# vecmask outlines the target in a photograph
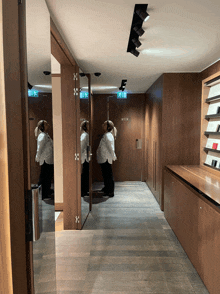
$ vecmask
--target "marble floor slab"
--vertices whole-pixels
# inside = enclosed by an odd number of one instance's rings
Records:
[[[58,294],[140,294],[148,293],[160,294],[205,294],[209,293],[167,222],[154,197],[145,183],[141,182],[115,182],[115,196],[104,201],[96,200],[92,211],[89,215],[82,231],[71,231],[57,230],[55,235],[56,255],[56,268],[51,268],[51,275],[46,278],[43,273],[49,268],[50,262],[49,252],[44,251],[44,266],[38,269],[38,279],[41,283],[37,293]],[[98,190],[102,187],[103,183],[95,183],[94,187]],[[56,289],[55,291],[53,276],[55,272],[56,278]],[[36,257],[42,258],[42,252],[38,251]]]

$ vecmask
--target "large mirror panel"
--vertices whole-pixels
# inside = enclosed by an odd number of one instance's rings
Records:
[[[53,128],[52,105],[51,60],[50,31],[50,15],[48,9],[44,0],[26,0],[26,27],[27,49],[28,85],[28,109],[29,115],[30,137],[31,178],[32,194],[33,242],[33,257],[34,285],[35,293],[40,293],[44,291],[46,283],[50,283],[50,291],[56,291],[56,267],[55,244],[55,218],[53,180]]]
[[[89,205],[90,201],[89,194],[89,163],[90,159],[89,140],[90,121],[89,120],[89,81],[87,75],[85,75],[81,69],[79,69],[80,91],[80,123],[81,121],[80,131],[81,159],[81,219],[82,229],[85,222],[89,212]]]

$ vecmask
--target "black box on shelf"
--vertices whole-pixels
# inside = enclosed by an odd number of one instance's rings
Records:
[[[218,125],[216,131],[216,132],[220,132],[220,125]]]
[[[212,162],[211,166],[216,167],[217,163],[217,160],[212,160]]]
[[[217,114],[220,114],[220,106],[218,106],[217,110]]]

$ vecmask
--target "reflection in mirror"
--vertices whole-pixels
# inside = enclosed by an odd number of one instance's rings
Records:
[[[26,27],[27,49],[28,87],[28,109],[29,117],[30,139],[31,182],[32,188],[32,208],[33,230],[34,234],[33,241],[33,259],[34,281],[34,287],[36,293],[40,292],[44,286],[44,282],[50,282],[50,286],[56,292],[56,270],[55,247],[55,215],[53,193],[51,182],[53,177],[53,134],[51,80],[51,59],[50,36],[50,15],[44,0],[28,0],[26,3]]]
[[[83,74],[83,70],[79,69],[80,87],[80,110],[81,132],[80,140],[81,146],[81,217],[82,221],[81,222],[83,227],[83,223],[84,224],[87,216],[89,212],[89,162],[90,158],[89,153],[90,155],[89,148],[89,124],[90,126],[89,119],[89,107],[88,84],[88,80],[87,76]]]

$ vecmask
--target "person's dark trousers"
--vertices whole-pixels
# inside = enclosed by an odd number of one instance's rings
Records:
[[[104,162],[106,163],[100,164],[102,172],[102,174],[104,182],[104,189],[103,189],[106,194],[111,193],[115,194],[114,193],[114,180],[112,170],[112,166],[108,161]]]
[[[47,198],[49,198],[48,197],[50,193],[51,182],[53,177],[54,171],[54,165],[52,164],[48,164],[44,161],[43,165],[41,165],[41,171],[38,183],[38,186],[42,185],[42,199]]]
[[[89,164],[86,160],[83,164],[82,168],[81,179],[81,193],[82,195],[86,195],[87,192],[89,192]]]

